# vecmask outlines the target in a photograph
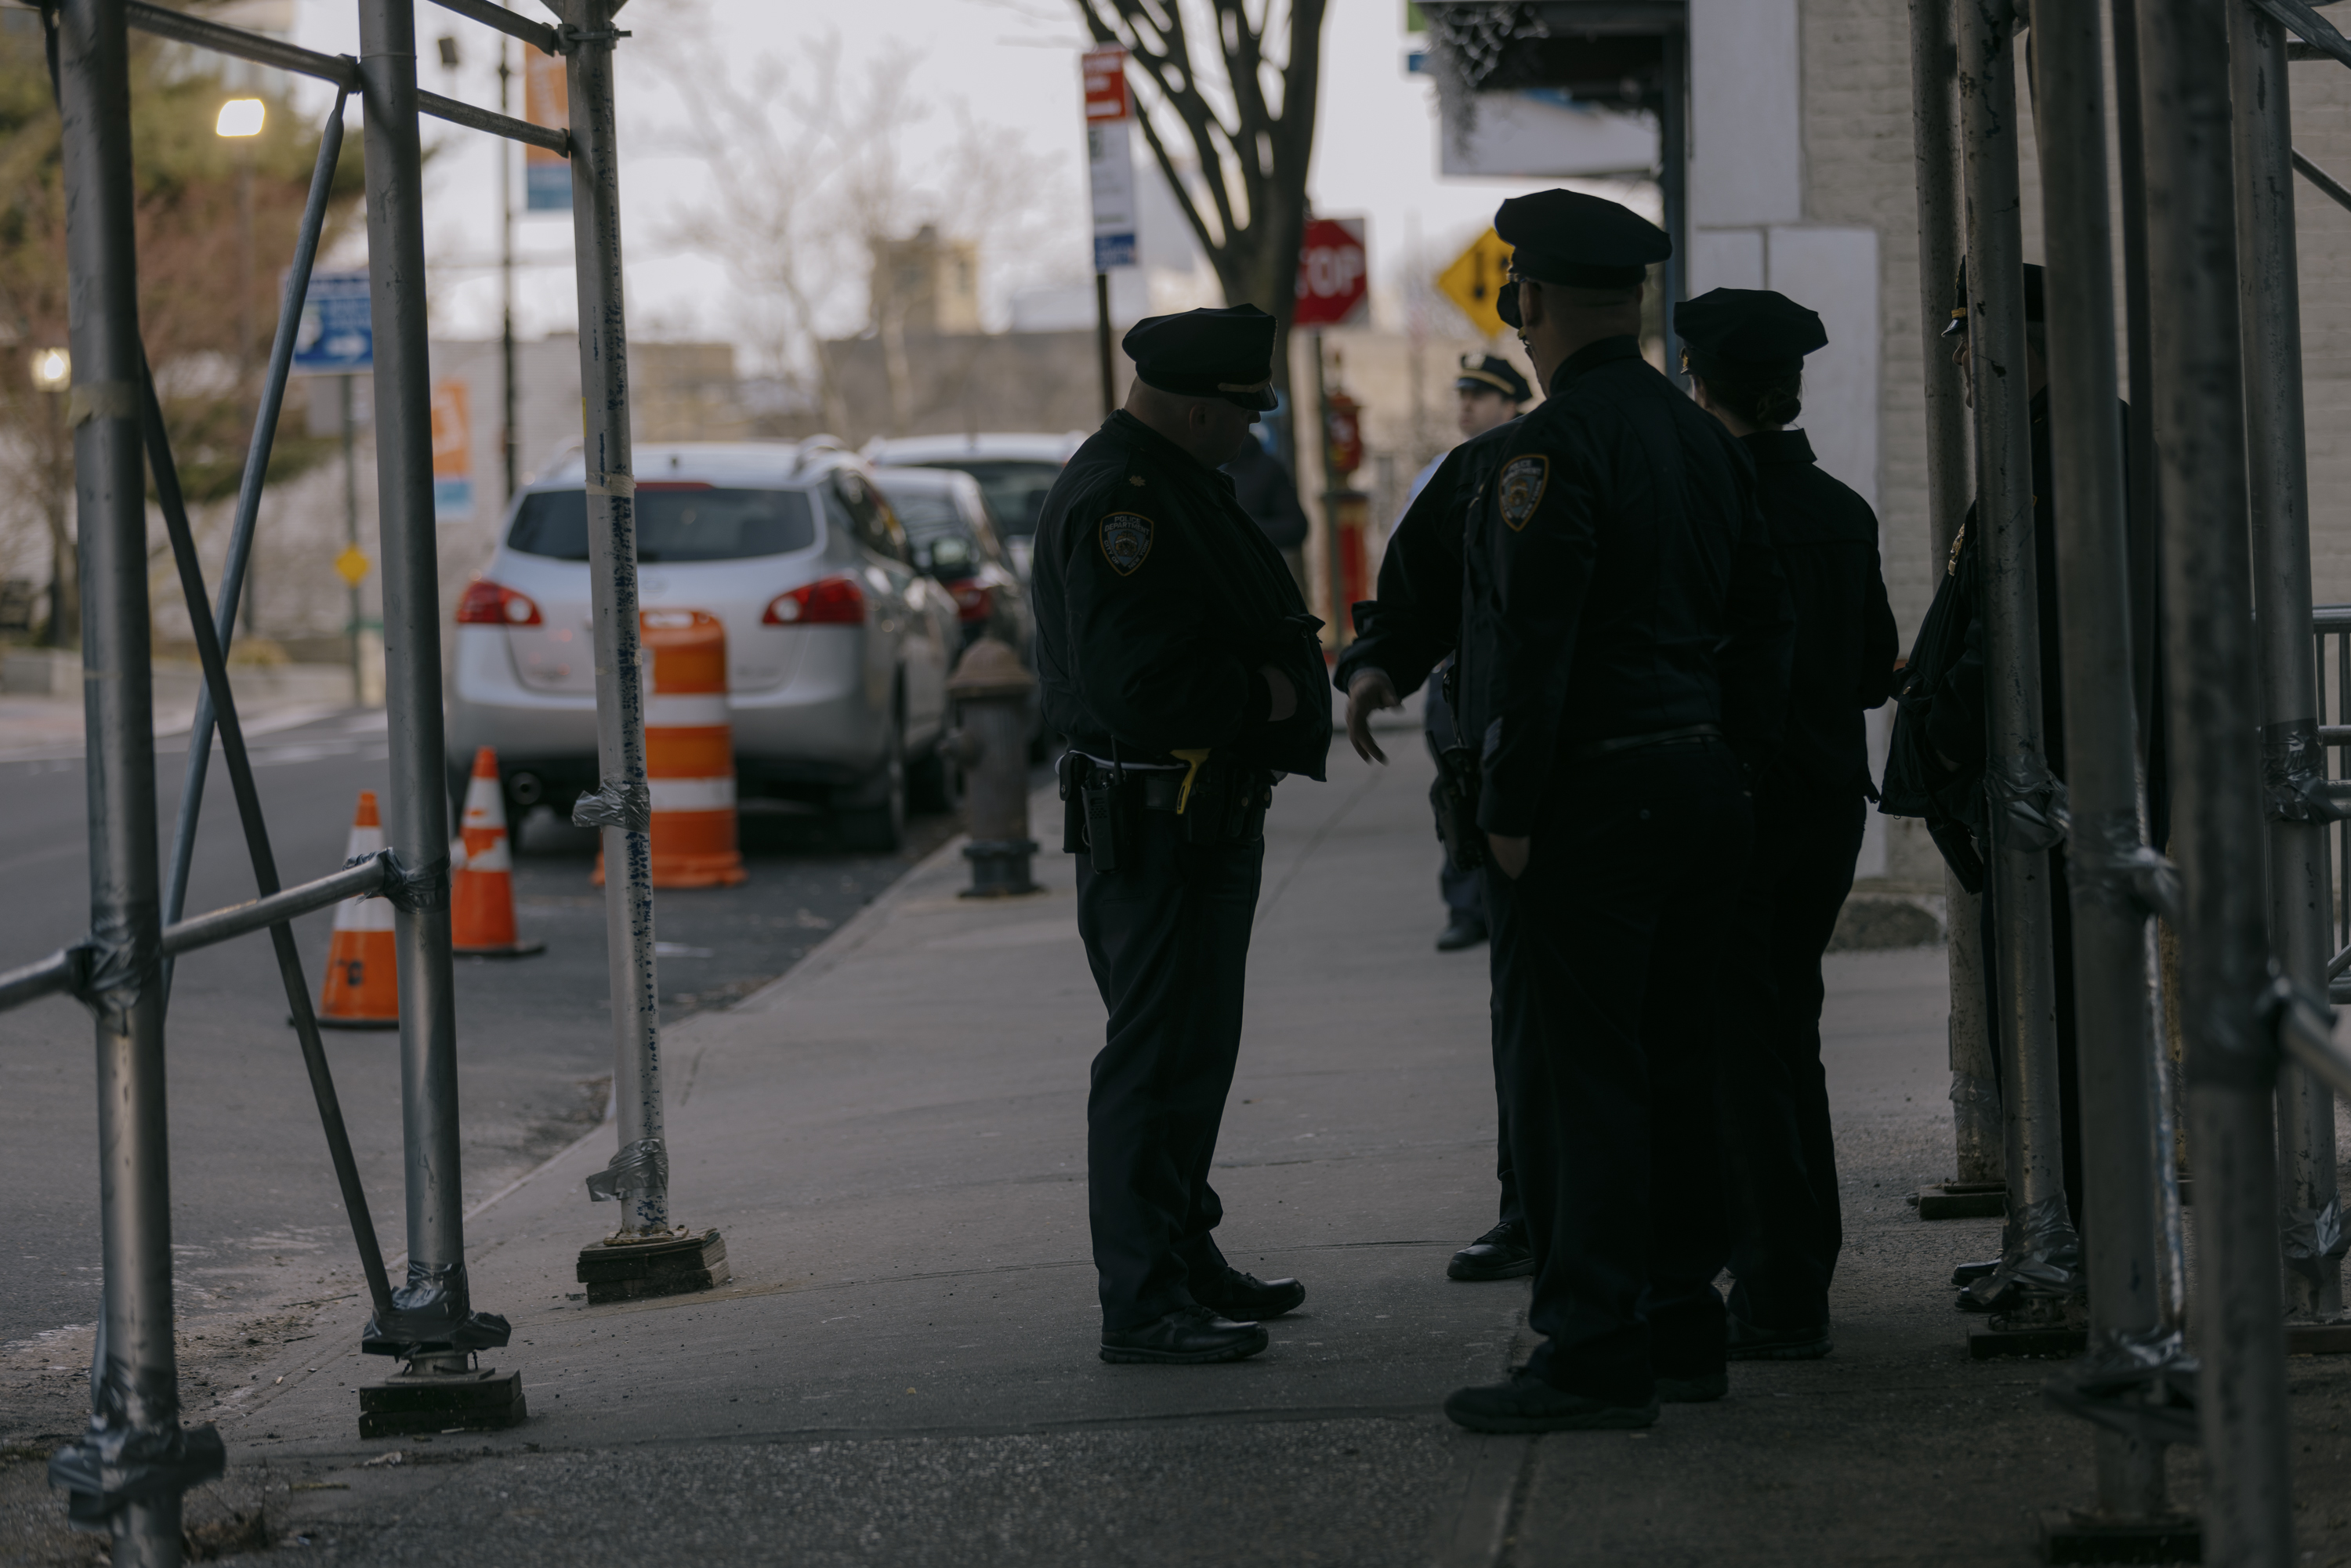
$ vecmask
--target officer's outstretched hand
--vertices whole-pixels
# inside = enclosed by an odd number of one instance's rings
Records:
[[[1367,668],[1358,673],[1348,686],[1346,725],[1348,737],[1361,758],[1385,764],[1387,759],[1371,734],[1371,716],[1378,710],[1403,706],[1387,675],[1380,670]]]
[[[1519,879],[1527,867],[1531,854],[1531,838],[1527,836],[1510,836],[1489,832],[1488,837],[1489,852],[1496,867],[1513,881]]]

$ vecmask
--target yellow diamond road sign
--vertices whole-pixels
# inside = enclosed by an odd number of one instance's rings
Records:
[[[334,559],[335,569],[350,586],[356,588],[371,569],[371,559],[355,546],[348,546]]]
[[[1511,249],[1490,227],[1458,257],[1436,277],[1437,288],[1458,306],[1480,332],[1489,337],[1499,336],[1507,328],[1497,312],[1494,300],[1507,279]]]

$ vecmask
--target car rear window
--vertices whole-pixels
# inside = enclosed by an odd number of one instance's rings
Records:
[[[891,507],[910,537],[921,538],[950,533],[964,534],[968,532],[968,525],[950,497],[932,494],[907,494],[902,489],[890,497]]]
[[[635,497],[639,562],[650,564],[724,560],[778,555],[807,549],[817,541],[816,526],[809,495],[804,491],[723,488],[697,486],[640,485]],[[521,553],[566,560],[589,559],[584,490],[534,492],[525,497],[508,537],[508,547]]]
[[[916,465],[968,472],[977,482],[1005,536],[1026,538],[1034,535],[1047,497],[1063,465],[1058,463],[1032,460],[972,460],[937,461]]]

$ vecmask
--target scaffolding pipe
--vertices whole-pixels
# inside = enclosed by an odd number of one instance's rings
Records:
[[[2079,1249],[2064,1184],[2049,859],[2043,841],[2021,831],[2007,804],[2047,797],[2053,787],[2043,752],[2040,645],[2013,55],[2014,7],[2008,0],[1958,5],[1962,168],[1969,256],[1970,368],[1977,434],[1976,540],[1986,633],[1988,887],[1994,913],[1993,1005],[2001,1059],[2008,1213],[2000,1272],[1971,1289],[1991,1301],[2019,1285],[2029,1297],[2057,1297],[2079,1288]]]
[[[2204,1561],[2246,1568],[2286,1568],[2294,1562],[2275,1182],[2274,1101],[2277,1064],[2262,879],[2244,873],[2262,857],[2262,783],[2254,721],[2261,699],[2245,520],[2248,516],[2227,19],[2209,0],[2142,0],[2139,12],[2158,465],[2165,559],[2166,673],[2183,903],[2180,972],[2197,1191],[2197,1306],[2203,1368],[2199,1400],[2207,1476]]]
[[[610,1167],[622,1209],[619,1237],[643,1239],[669,1232],[650,841],[650,799],[645,763],[643,671],[640,631],[612,62],[614,34],[610,0],[573,0],[568,84],[575,149],[571,163],[584,425],[583,444],[595,643],[600,789],[575,807],[575,822],[601,827],[605,867],[609,973],[615,1040],[614,1092],[620,1145]]]
[[[2035,0],[2032,56],[2044,237],[2050,423],[2064,692],[2075,1014],[2081,1088],[2085,1258],[2093,1364],[2179,1354],[2161,1299],[2155,1029],[2147,971],[2149,909],[2135,885],[2155,860],[2143,837],[2122,409],[2118,394],[2105,131],[2105,40],[2100,0]],[[2150,1522],[2165,1513],[2164,1447],[2145,1433],[2097,1427],[2095,1522]]]
[[[127,34],[121,0],[68,0],[58,8],[56,38],[71,293],[72,419],[79,539],[93,961],[84,994],[96,1018],[103,1303],[91,1380],[94,1409],[84,1442],[57,1454],[51,1471],[115,1477],[124,1465],[161,1458],[162,1484],[131,1500],[105,1486],[74,1492],[76,1513],[112,1533],[116,1568],[171,1568],[181,1562],[181,1493],[192,1479],[177,1464],[202,1437],[183,1431],[175,1358],[149,617]]]
[[[360,0],[371,313],[375,327],[375,395],[389,751],[387,844],[416,889],[395,911],[407,1215],[407,1281],[394,1295],[406,1340],[453,1336],[471,1312],[465,1260],[449,896],[449,804],[444,768],[437,556],[433,484],[422,192],[413,0]]]
[[[2332,946],[2327,824],[2337,813],[2310,790],[2325,777],[2314,664],[2293,159],[2285,30],[2273,16],[2245,3],[2227,5],[2234,109],[2237,226],[2253,591],[2262,687],[2262,736],[2267,819],[2270,943],[2286,978],[2324,996]],[[2341,1262],[2345,1245],[2337,1186],[2334,1094],[2306,1069],[2288,1061],[2278,1084],[2279,1197],[2286,1303],[2296,1315],[2323,1322],[2342,1312]]]
[[[1956,367],[1943,336],[1960,253],[1955,84],[1959,53],[1950,0],[1910,0],[1914,143],[1918,198],[1918,277],[1928,476],[1929,560],[1938,567],[1947,560],[1967,507],[1969,418]],[[1948,1032],[1959,1182],[1997,1184],[2002,1179],[2002,1128],[1986,1023],[1980,897],[1945,872],[1949,1005]]]

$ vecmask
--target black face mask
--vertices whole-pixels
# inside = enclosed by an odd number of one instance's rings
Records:
[[[1515,330],[1522,326],[1519,305],[1519,280],[1514,277],[1508,280],[1497,292],[1495,299],[1496,312],[1503,322]]]

